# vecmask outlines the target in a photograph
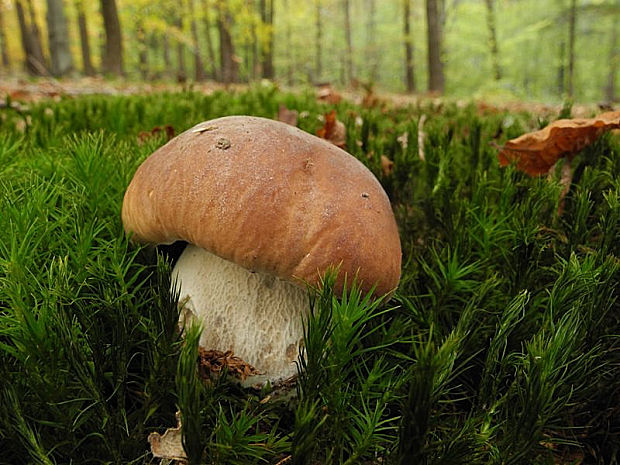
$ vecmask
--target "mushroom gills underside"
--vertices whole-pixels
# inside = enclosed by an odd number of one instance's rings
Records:
[[[189,243],[173,268],[173,286],[177,286],[179,291],[179,301],[182,306],[181,318],[196,318],[203,328],[199,345],[208,350],[229,351],[258,370],[260,374],[250,376],[243,384],[255,385],[269,381],[274,385],[297,374],[296,361],[303,344],[303,321],[309,310],[309,295],[307,289],[265,273],[253,272]]]

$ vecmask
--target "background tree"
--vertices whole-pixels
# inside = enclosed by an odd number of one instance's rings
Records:
[[[121,27],[116,2],[115,0],[101,0],[100,2],[103,19],[105,35],[105,44],[102,62],[102,70],[106,73],[121,75],[123,74],[123,59],[122,36]]]
[[[575,32],[577,16],[577,0],[571,0],[569,12],[568,51],[568,64],[567,87],[568,96],[572,98],[574,95],[574,85],[575,63]]]
[[[227,84],[233,83],[238,81],[238,61],[235,53],[235,49],[231,33],[233,22],[233,18],[229,8],[225,0],[216,0],[217,16],[217,25],[219,34],[220,42],[221,81]]]
[[[615,93],[618,64],[620,60],[620,55],[618,43],[618,32],[620,20],[620,0],[616,0],[615,5],[616,7],[611,15],[610,20],[611,20],[610,35],[609,68],[607,78],[607,83],[605,87],[605,101],[609,103],[616,101],[616,93]]]
[[[66,75],[73,67],[73,63],[70,51],[69,37],[66,17],[64,11],[63,0],[47,0],[47,22],[52,74],[56,77]]]
[[[367,21],[366,32],[366,55],[368,66],[368,80],[370,83],[374,83],[378,80],[379,60],[378,48],[376,42],[376,0],[366,0]]]
[[[410,0],[402,0],[403,8],[403,30],[405,54],[405,84],[407,91],[411,93],[415,91],[413,56],[413,46],[411,34],[410,20],[411,14],[411,8]]]
[[[194,68],[196,81],[202,81],[206,79],[206,76],[200,50],[200,44],[197,24],[194,6],[194,0],[188,0],[190,23],[192,38],[192,51],[194,58]]]
[[[350,0],[342,0],[342,3],[344,15],[344,27],[346,48],[344,57],[345,69],[345,84],[350,84],[354,76],[353,57],[353,49],[351,29],[351,23]]]
[[[316,33],[315,38],[315,81],[320,82],[322,78],[322,31],[321,4],[321,0],[315,0],[315,29]]]
[[[210,10],[210,4],[209,0],[202,0],[201,4],[205,38],[209,62],[209,77],[212,79],[218,80],[218,70],[216,64],[216,60],[214,47],[212,37],[212,26]]]
[[[89,34],[83,0],[75,0],[74,4],[76,9],[81,51],[83,71],[87,76],[91,76],[95,74],[95,71],[92,62],[89,38]]]
[[[429,91],[443,93],[444,91],[444,76],[442,54],[442,35],[440,19],[440,12],[438,6],[438,0],[426,0],[426,11],[428,36],[427,40],[428,44],[428,66],[429,78],[428,87]]]
[[[4,12],[3,10],[4,6],[0,2],[0,52],[1,56],[2,64],[4,68],[10,68],[10,62],[6,37],[4,21]]]
[[[499,50],[496,29],[496,25],[494,7],[494,0],[485,0],[485,4],[487,12],[486,19],[487,17],[487,25],[489,37],[489,45],[491,56],[493,71],[493,76],[496,81],[500,80],[502,76],[500,62]]]
[[[28,73],[32,75],[42,75],[46,74],[46,70],[40,42],[37,46],[36,25],[32,27],[26,18],[26,12],[23,4],[21,0],[16,0],[15,4],[17,17],[21,35],[22,48],[25,56],[25,67]],[[34,16],[30,15],[31,20]]]
[[[273,54],[274,50],[273,31],[274,7],[274,0],[260,0],[260,14],[263,25],[266,26],[266,39],[261,48],[261,57],[262,77],[268,79],[273,79],[274,75]]]

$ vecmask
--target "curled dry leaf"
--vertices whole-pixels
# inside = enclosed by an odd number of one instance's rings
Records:
[[[501,149],[498,155],[500,166],[505,166],[516,161],[517,168],[531,176],[535,176],[548,173],[551,168],[560,158],[573,155],[592,143],[605,132],[612,129],[620,128],[620,111],[603,113],[592,119],[564,119],[556,121],[541,130],[525,134],[515,139],[509,140]]]
[[[220,374],[225,368],[229,374],[244,381],[249,376],[259,374],[259,371],[251,365],[239,357],[234,355],[231,350],[224,352],[217,350],[208,350],[201,346],[199,348],[199,370],[202,378],[206,380],[213,374]]]
[[[151,448],[151,452],[155,458],[159,458],[176,461],[179,463],[183,464],[187,463],[187,455],[183,447],[182,440],[182,427],[181,423],[180,412],[176,412],[177,426],[173,428],[169,428],[161,435],[155,432],[151,433],[147,438]]]
[[[391,175],[393,171],[394,167],[394,162],[384,155],[381,155],[381,164],[384,175],[387,176]]]
[[[325,84],[321,84],[318,89],[317,93],[317,97],[319,101],[325,102],[331,104],[337,104],[342,100],[342,96],[335,91],[331,86],[331,84],[327,83]]]
[[[298,110],[290,110],[284,105],[280,103],[277,118],[278,121],[283,122],[292,126],[297,126],[298,120]]]
[[[344,148],[346,144],[346,129],[344,124],[336,119],[336,114],[335,110],[333,110],[325,115],[325,122],[323,127],[317,130],[317,136],[327,140],[340,148]]]
[[[164,133],[166,137],[166,141],[170,140],[175,136],[175,132],[174,128],[170,125],[166,125],[163,127],[159,126],[155,126],[151,131],[141,131],[138,135],[138,144],[142,145],[149,139],[157,136],[162,133]]]

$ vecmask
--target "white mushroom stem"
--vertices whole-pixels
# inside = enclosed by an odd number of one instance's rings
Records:
[[[179,302],[184,304],[184,313],[191,312],[203,326],[199,344],[208,350],[230,351],[257,369],[261,374],[248,380],[251,385],[270,380],[273,384],[296,374],[296,362],[303,339],[303,328],[302,319],[307,313],[309,302],[307,290],[292,283],[266,274],[250,271],[190,244],[183,252],[173,270],[173,284],[180,288]]]

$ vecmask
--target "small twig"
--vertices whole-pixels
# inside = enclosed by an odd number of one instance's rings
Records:
[[[292,459],[292,455],[289,455],[283,458],[283,459],[276,463],[276,465],[281,465],[291,460]]]
[[[424,125],[427,117],[426,114],[422,114],[419,119],[418,124],[418,154],[421,161],[425,161],[425,153],[424,146],[426,135],[424,131]]]

